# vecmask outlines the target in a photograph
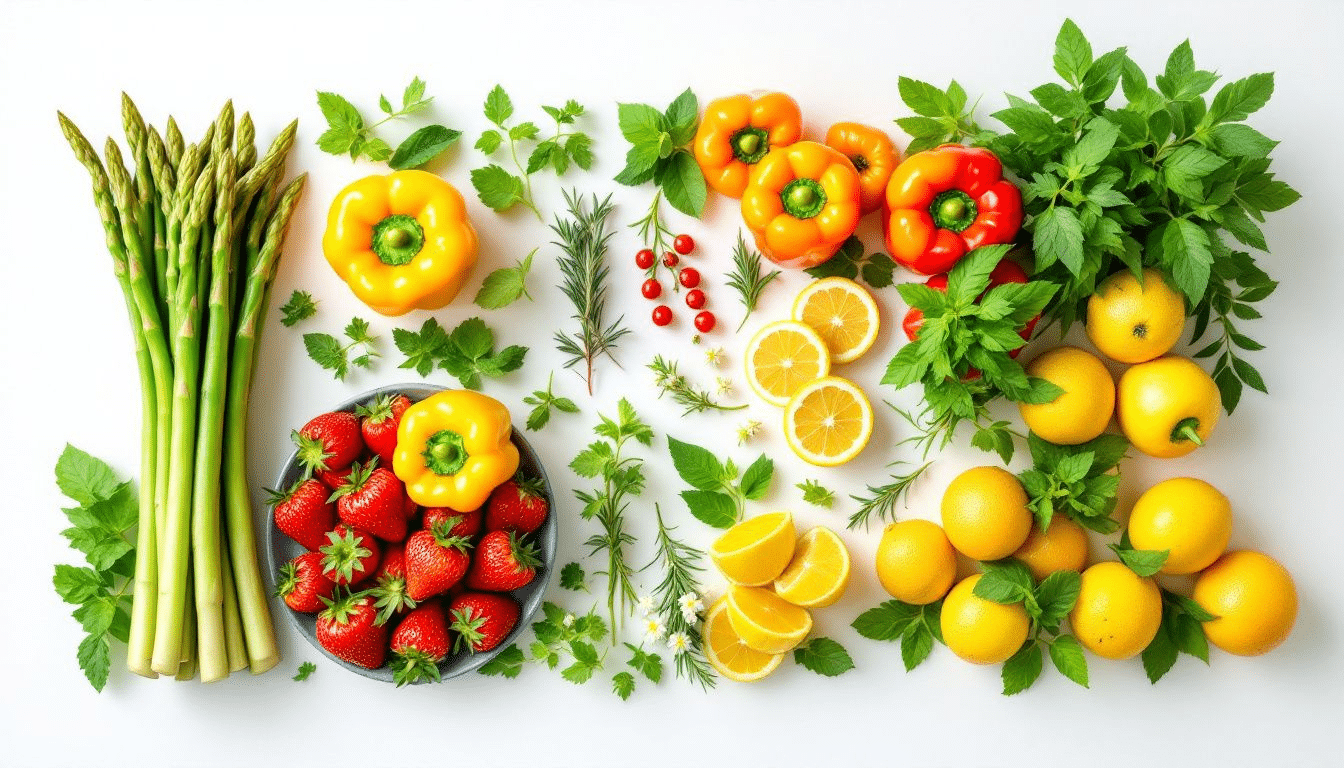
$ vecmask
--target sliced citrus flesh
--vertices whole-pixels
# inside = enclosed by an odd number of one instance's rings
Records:
[[[763,327],[749,341],[745,355],[745,370],[748,383],[761,398],[774,405],[785,406],[792,395],[807,383],[828,375],[830,368],[830,353],[825,343],[815,330],[803,323],[789,320],[771,322]]]
[[[795,605],[808,608],[823,607],[834,604],[842,597],[848,585],[850,574],[850,557],[847,547],[837,534],[824,527],[815,527],[806,532],[798,541],[792,560],[774,582],[774,590],[778,596]]]
[[[727,596],[727,617],[734,631],[748,647],[760,652],[774,654],[784,653],[794,648],[805,638],[812,628],[812,617],[808,610],[788,602],[768,589],[735,585],[731,587]]]
[[[826,377],[805,385],[793,396],[785,408],[784,431],[789,446],[800,459],[819,466],[836,466],[855,458],[867,444],[873,430],[874,418],[870,400],[856,384],[839,377]]]
[[[710,554],[712,560],[727,579],[736,584],[751,586],[762,586],[770,583],[785,569],[794,555],[796,534],[791,514],[787,512],[774,512],[749,518],[727,530],[711,545]]]
[[[706,659],[714,669],[728,679],[740,682],[752,682],[766,677],[779,666],[784,654],[770,654],[757,651],[746,645],[735,631],[727,617],[727,597],[715,601],[707,612],[702,629],[703,647]]]
[[[877,305],[869,292],[854,281],[837,276],[817,280],[805,287],[796,297],[792,310],[792,319],[806,324],[818,333],[826,344],[833,363],[846,363],[856,360],[871,348],[877,337],[880,323]]]

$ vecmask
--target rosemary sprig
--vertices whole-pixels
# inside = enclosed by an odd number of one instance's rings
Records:
[[[674,360],[665,359],[659,354],[647,366],[655,375],[655,384],[659,391],[659,399],[664,395],[670,395],[672,400],[678,404],[684,406],[683,416],[712,409],[722,411],[734,411],[746,408],[746,404],[732,406],[724,405],[715,401],[708,391],[695,389],[685,377],[678,372],[678,363]]]
[[[927,461],[917,469],[909,473],[901,475],[893,474],[887,484],[876,486],[867,486],[868,496],[851,495],[851,498],[860,503],[860,509],[848,519],[847,527],[853,529],[862,526],[866,528],[872,516],[876,516],[881,521],[893,521],[895,516],[895,505],[906,495],[911,484],[924,473],[933,462]],[[894,462],[900,464],[906,462]]]
[[[766,286],[780,275],[779,270],[773,270],[763,276],[761,272],[761,258],[760,254],[747,248],[744,238],[739,231],[738,240],[733,253],[734,270],[728,274],[727,284],[739,292],[740,299],[746,310],[737,330],[741,330],[750,314],[755,310],[760,295]]]
[[[573,318],[579,322],[579,330],[573,333],[556,332],[554,338],[560,351],[571,357],[564,364],[567,369],[583,362],[586,367],[586,374],[581,374],[591,395],[593,391],[593,366],[596,359],[604,354],[616,363],[612,350],[629,329],[622,327],[623,316],[605,326],[603,317],[606,303],[606,280],[609,270],[604,256],[611,233],[606,230],[606,220],[613,208],[609,196],[601,202],[592,194],[590,208],[576,191],[565,191],[569,219],[557,218],[551,229],[560,237],[556,243],[565,253],[558,261],[563,277],[561,288],[576,309]]]
[[[601,478],[601,486],[591,491],[575,490],[575,495],[584,505],[580,514],[586,520],[596,519],[601,526],[601,532],[590,536],[585,543],[590,549],[590,556],[605,555],[605,571],[608,583],[607,605],[612,628],[618,627],[617,601],[621,605],[620,617],[627,616],[636,595],[632,583],[633,570],[625,560],[625,547],[636,539],[626,531],[624,514],[628,505],[627,496],[639,496],[644,487],[643,460],[621,455],[626,442],[631,439],[647,446],[652,444],[653,434],[652,429],[642,422],[628,401],[623,398],[619,401],[617,421],[599,414],[601,420],[593,430],[602,439],[589,444],[570,464],[575,473],[584,478]]]
[[[654,589],[654,598],[657,602],[656,612],[662,616],[669,633],[684,633],[689,640],[689,649],[675,653],[676,674],[680,678],[692,680],[707,689],[716,685],[716,677],[704,656],[698,615],[689,615],[682,607],[682,598],[688,595],[699,595],[699,586],[696,574],[702,571],[700,551],[673,537],[671,533],[676,528],[665,525],[659,507],[655,503],[655,515],[658,528],[656,557],[645,568],[661,564],[665,576]]]

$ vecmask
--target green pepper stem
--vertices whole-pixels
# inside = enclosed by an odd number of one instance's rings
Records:
[[[782,188],[780,195],[783,207],[788,214],[798,219],[807,219],[819,215],[827,203],[827,196],[820,183],[813,179],[803,178],[791,181]]]
[[[1200,421],[1194,417],[1188,417],[1178,422],[1173,429],[1171,435],[1171,442],[1176,443],[1185,441],[1189,441],[1200,447],[1204,446],[1204,441],[1196,431]]]
[[[415,218],[404,214],[393,214],[381,220],[373,227],[371,248],[381,262],[390,266],[402,266],[411,262],[424,246],[425,238],[423,227]]]
[[[437,475],[446,476],[457,474],[466,463],[469,457],[462,435],[452,430],[440,430],[432,435],[426,440],[425,449],[422,453],[426,468]]]
[[[970,227],[978,217],[978,207],[974,200],[966,193],[958,189],[950,189],[935,196],[928,209],[936,227],[959,233]]]
[[[742,162],[749,164],[755,164],[763,158],[769,149],[768,133],[763,129],[751,126],[747,126],[734,133],[730,138],[729,142],[735,157]]]

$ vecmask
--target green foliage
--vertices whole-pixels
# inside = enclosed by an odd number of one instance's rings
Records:
[[[533,407],[526,422],[526,428],[530,431],[537,431],[543,428],[549,423],[552,409],[565,413],[578,413],[580,408],[569,398],[555,396],[552,391],[553,381],[553,371],[548,377],[548,385],[546,391],[534,390],[532,394],[523,398],[524,403]]]
[[[367,369],[371,367],[373,359],[379,356],[374,346],[378,339],[369,332],[369,322],[355,316],[342,331],[350,343],[344,344],[340,340],[329,334],[316,332],[304,334],[303,339],[306,351],[310,358],[324,369],[332,371],[337,380],[343,380],[352,366]]]
[[[851,625],[862,636],[872,640],[899,642],[904,666],[909,673],[927,658],[933,647],[935,641],[942,642],[940,618],[943,601],[921,606],[911,605],[898,600],[889,600],[859,615]]]
[[[745,309],[744,317],[738,327],[739,332],[747,319],[754,310],[765,287],[780,276],[781,272],[776,269],[762,275],[762,258],[759,253],[748,248],[742,235],[739,230],[737,242],[733,252],[733,270],[727,275],[726,284],[738,292],[740,300]]]
[[[880,289],[892,286],[895,263],[889,255],[877,252],[865,255],[863,243],[855,236],[850,236],[832,258],[814,267],[806,269],[806,273],[815,278],[838,276],[854,280],[860,279],[873,288]]]
[[[387,162],[393,170],[402,170],[422,167],[450,147],[460,136],[460,132],[437,124],[422,127],[411,134],[394,150],[385,139],[375,136],[373,131],[389,121],[425,111],[434,99],[424,97],[425,83],[417,76],[404,90],[400,108],[395,109],[385,95],[379,98],[379,108],[387,116],[375,123],[365,126],[365,119],[347,98],[331,92],[317,92],[318,106],[329,126],[317,140],[317,145],[325,152],[336,155],[349,154],[352,160],[362,157],[375,162]]]
[[[563,176],[572,165],[588,171],[594,159],[591,136],[576,130],[565,130],[585,114],[585,107],[571,99],[558,107],[542,105],[542,110],[555,122],[555,132],[550,136],[540,140],[541,129],[531,121],[509,124],[515,110],[511,99],[501,85],[496,85],[486,97],[483,107],[484,116],[496,127],[484,131],[474,146],[488,157],[506,146],[517,174],[498,164],[491,164],[471,171],[471,180],[482,203],[498,212],[503,212],[520,203],[530,209],[541,219],[541,214],[534,202],[531,183],[533,174],[549,168],[558,176]],[[520,161],[520,150],[528,153],[526,166]]]
[[[1055,514],[1063,514],[1085,527],[1103,534],[1115,531],[1119,523],[1111,516],[1116,506],[1119,475],[1112,471],[1126,454],[1129,444],[1121,435],[1104,434],[1091,441],[1075,446],[1057,446],[1030,432],[1028,444],[1033,460],[1033,467],[1017,475],[1029,497],[1028,505],[1042,530],[1047,530]]]
[[[704,655],[699,616],[690,615],[683,610],[680,602],[683,596],[701,593],[697,574],[703,571],[701,551],[673,536],[674,527],[665,524],[659,506],[655,504],[655,518],[658,526],[656,556],[644,569],[659,567],[664,574],[652,593],[655,602],[654,611],[662,620],[669,634],[683,633],[688,639],[688,649],[683,652],[674,652],[674,660],[677,677],[696,681],[705,690],[716,685],[716,677]],[[657,676],[650,676],[651,681],[657,682]]]
[[[1012,558],[983,564],[984,573],[974,586],[973,594],[988,601],[1007,605],[1022,603],[1031,623],[1028,639],[1020,650],[1005,662],[1002,671],[1003,695],[1013,695],[1031,686],[1039,676],[1043,666],[1042,643],[1047,647],[1052,663],[1061,674],[1083,687],[1088,687],[1088,670],[1081,646],[1073,636],[1062,634],[1061,624],[1076,604],[1081,586],[1081,575],[1073,571],[1056,571],[1036,585],[1026,565]]]
[[[295,290],[284,305],[279,308],[282,314],[281,322],[284,326],[291,327],[301,321],[309,318],[316,314],[317,303],[309,293],[305,291]]]
[[[495,353],[493,331],[479,318],[469,318],[447,333],[434,318],[427,318],[418,332],[398,328],[393,331],[394,343],[406,358],[398,368],[415,370],[422,376],[427,376],[436,366],[457,377],[462,386],[471,389],[480,389],[483,376],[497,378],[522,367],[528,348],[513,344]]]
[[[817,481],[810,479],[795,485],[803,494],[803,500],[807,503],[823,507],[828,509],[832,507],[834,500],[834,492],[823,486]]]
[[[1217,618],[1193,600],[1162,589],[1163,609],[1162,620],[1157,635],[1140,656],[1149,681],[1154,684],[1169,672],[1182,652],[1209,664],[1208,644],[1202,623]]]
[[[303,662],[298,666],[296,673],[292,679],[299,682],[306,681],[317,668],[313,662]]]
[[[816,637],[794,649],[793,654],[795,663],[818,674],[829,677],[837,676],[854,668],[854,663],[848,652],[837,642],[827,637]]]
[[[129,532],[137,523],[139,505],[129,483],[120,481],[107,463],[67,444],[55,466],[55,478],[60,491],[78,506],[62,509],[72,526],[62,532],[70,546],[84,555],[87,566],[55,565],[52,584],[62,601],[77,606],[71,615],[80,623],[85,635],[77,648],[76,659],[93,689],[102,692],[111,669],[111,641],[115,639],[125,643],[128,639],[135,558],[133,542]]]
[[[694,490],[682,491],[681,496],[694,516],[711,527],[727,529],[741,519],[746,500],[760,500],[768,492],[774,469],[773,461],[763,453],[742,473],[730,459],[723,463],[710,451],[702,447],[683,442],[668,435],[669,452],[678,475]]]
[[[485,309],[499,309],[513,303],[525,295],[531,302],[532,298],[526,289],[526,281],[537,249],[533,249],[527,256],[512,267],[505,267],[497,269],[488,274],[474,299],[475,303]]]
[[[575,591],[587,591],[585,583],[585,572],[579,563],[575,562],[570,562],[561,569],[559,578],[561,587],[568,590]]]
[[[665,395],[670,395],[673,401],[684,408],[682,416],[709,410],[734,411],[746,408],[746,404],[731,406],[724,405],[716,401],[708,391],[696,389],[685,377],[678,372],[678,363],[674,360],[666,359],[656,354],[654,359],[647,366],[655,375],[655,385],[660,399]]]
[[[622,325],[622,317],[607,324],[605,317],[609,268],[605,256],[611,234],[607,228],[607,220],[613,208],[609,196],[601,201],[594,195],[587,202],[576,192],[565,192],[568,218],[558,218],[552,227],[565,254],[557,261],[562,273],[561,289],[574,307],[573,317],[580,326],[575,332],[555,331],[554,338],[558,350],[567,355],[566,369],[583,363],[586,369],[581,375],[588,387],[589,395],[593,393],[593,370],[596,360],[604,355],[615,362],[614,351],[618,343],[630,330]]]
[[[663,112],[646,104],[618,103],[618,120],[621,133],[630,144],[624,168],[614,179],[621,184],[636,187],[652,180],[672,206],[682,213],[699,218],[707,198],[706,183],[697,163],[687,146],[694,137],[698,123],[698,101],[689,88],[682,92]]]

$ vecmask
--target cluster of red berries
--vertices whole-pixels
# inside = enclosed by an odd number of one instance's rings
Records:
[[[680,257],[694,252],[695,242],[691,236],[681,233],[673,239],[673,250],[665,252],[661,260],[662,265],[675,272],[676,278],[672,288],[679,291],[681,286],[688,289],[684,299],[687,306],[693,310],[700,310],[694,319],[694,325],[698,332],[709,332],[715,327],[716,319],[713,313],[703,309],[707,300],[704,291],[700,289],[701,275],[694,267],[685,266],[678,269]],[[650,275],[641,286],[641,293],[646,299],[657,300],[663,295],[663,286],[654,275],[656,271],[656,256],[653,250],[646,248],[637,252],[635,259],[636,265]],[[673,321],[673,310],[668,304],[660,303],[652,311],[652,322],[658,326],[667,326]]]

